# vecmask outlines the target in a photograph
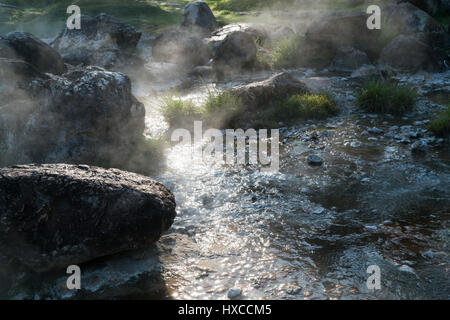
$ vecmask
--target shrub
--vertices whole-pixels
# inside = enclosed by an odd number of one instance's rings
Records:
[[[400,115],[412,109],[416,103],[417,97],[416,91],[410,88],[404,87],[398,87],[396,84],[384,81],[375,81],[375,80],[368,83],[365,88],[364,88],[357,93],[357,103],[359,107],[371,113],[387,113],[395,115]]]
[[[326,94],[308,94],[304,95],[294,95],[284,101],[277,103],[274,107],[269,110],[265,117],[270,119],[274,119],[278,121],[292,122],[298,119],[323,119],[337,114],[339,110],[336,103],[330,95]]]
[[[294,68],[300,66],[300,51],[302,39],[301,35],[293,35],[287,39],[280,41],[276,47],[274,52],[273,59],[273,68]]]
[[[449,136],[450,134],[450,106],[448,106],[446,111],[442,112],[439,116],[430,123],[428,128],[431,131],[437,136],[442,136],[440,137]]]

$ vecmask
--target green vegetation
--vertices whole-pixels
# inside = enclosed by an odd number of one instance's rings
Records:
[[[210,91],[204,104],[197,106],[191,101],[187,100],[183,101],[178,98],[168,98],[164,99],[164,103],[161,111],[164,117],[169,124],[171,128],[182,127],[191,127],[195,120],[203,120],[208,126],[216,128],[232,128],[238,125],[239,121],[239,116],[243,110],[243,106],[239,99],[229,92],[228,91],[220,92]]]
[[[205,103],[202,107],[202,115],[207,124],[215,128],[232,128],[238,126],[239,120],[239,116],[242,112],[243,108],[242,102],[238,98],[228,91],[220,92],[216,92],[210,91],[207,99]]]
[[[273,59],[272,63],[274,68],[278,69],[281,68],[294,68],[299,66],[300,62],[300,52],[302,37],[298,35],[294,35],[289,38],[279,42],[274,51]]]
[[[339,110],[335,101],[329,94],[307,94],[305,95],[294,95],[278,103],[273,107],[268,110],[265,117],[271,120],[281,121],[290,123],[299,119],[305,120],[310,119],[324,119],[338,114]]]
[[[206,101],[200,106],[196,106],[190,101],[184,101],[172,98],[166,99],[162,109],[162,113],[171,128],[180,127],[188,128],[192,126],[194,120],[203,120],[208,126],[221,129],[226,128],[238,128],[250,123],[253,128],[272,128],[277,127],[279,122],[292,123],[299,120],[318,119],[324,119],[338,114],[339,110],[335,101],[329,94],[318,94],[294,95],[281,101],[275,101],[265,110],[258,112],[248,112],[240,100],[229,91],[225,91],[220,93],[214,92],[210,92]]]
[[[177,10],[173,7],[167,7],[159,5],[155,5],[147,1],[115,0],[33,0],[29,1],[21,0],[3,0],[2,3],[9,5],[17,6],[20,9],[12,9],[0,8],[0,34],[6,33],[18,29],[30,32],[40,37],[51,37],[56,35],[64,26],[66,21],[69,16],[66,12],[68,6],[72,4],[78,5],[81,9],[81,13],[87,15],[94,16],[101,13],[106,13],[118,18],[122,21],[130,24],[144,31],[152,32],[172,25],[176,25],[180,23],[182,18],[182,11]],[[181,6],[184,2],[180,2]]]
[[[370,113],[387,113],[395,115],[401,115],[405,112],[411,110],[414,106],[417,99],[417,95],[415,90],[410,88],[397,86],[397,84],[378,80],[372,80],[361,90],[357,94],[357,102],[359,107]]]
[[[200,110],[193,102],[188,100],[186,101],[181,100],[180,98],[167,97],[164,98],[162,110],[161,109],[162,114],[168,123],[172,128],[177,127],[182,127],[186,125],[184,124],[190,123],[201,118],[201,114]]]
[[[436,136],[447,137],[450,135],[450,105],[447,105],[447,109],[444,111],[435,119],[430,123],[428,129],[433,132]]]

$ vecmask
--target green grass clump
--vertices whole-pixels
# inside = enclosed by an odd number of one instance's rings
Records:
[[[300,66],[300,51],[301,47],[302,37],[298,35],[293,35],[293,36],[279,42],[274,51],[272,64],[274,68],[294,68]]]
[[[370,113],[386,113],[394,115],[401,115],[407,111],[411,110],[415,106],[417,98],[417,94],[414,89],[406,87],[400,87],[396,84],[385,81],[373,80],[368,83],[365,88],[357,92],[357,103],[359,107]]]
[[[232,128],[238,125],[239,121],[239,116],[242,114],[243,106],[239,98],[227,91],[221,92],[209,91],[207,99],[201,106],[197,106],[190,100],[185,101],[175,98],[165,98],[161,111],[163,116],[171,128],[191,128],[195,120],[202,120],[210,127],[221,129],[224,128]]]
[[[338,114],[339,109],[333,98],[327,94],[312,94],[300,95],[296,94],[278,103],[267,112],[264,117],[267,120],[271,121],[275,120],[290,123],[300,119],[306,120],[309,119],[325,119],[331,116]]]
[[[234,95],[229,91],[217,92],[209,91],[208,97],[206,101],[202,107],[202,117],[206,122],[209,125],[215,128],[229,128],[236,127],[239,122],[239,116],[243,110],[243,106],[239,98]]]
[[[440,114],[437,118],[430,122],[428,129],[432,132],[437,136],[444,137],[448,137],[450,134],[450,106],[447,106],[447,110],[446,110]]]
[[[193,102],[188,100],[184,101],[178,98],[164,98],[164,102],[162,107],[161,112],[163,116],[171,128],[180,127],[184,126],[188,123],[197,120],[201,118],[201,113],[199,109]]]

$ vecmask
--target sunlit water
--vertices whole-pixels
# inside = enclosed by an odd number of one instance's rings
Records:
[[[163,276],[173,299],[208,299],[225,298],[230,288],[241,287],[244,299],[350,299],[449,298],[448,221],[450,209],[450,157],[447,151],[434,150],[422,158],[412,157],[406,146],[391,142],[373,142],[359,136],[360,128],[355,123],[356,118],[342,116],[327,122],[282,129],[281,167],[278,173],[262,173],[257,166],[216,166],[192,160],[191,146],[175,145],[168,151],[168,166],[166,171],[155,177],[167,185],[176,195],[178,216],[167,237],[174,256],[168,264],[163,262]],[[158,112],[158,99],[146,98],[148,132],[150,136],[161,134],[167,127]],[[381,267],[382,290],[371,291],[366,287],[367,269],[371,264]],[[304,158],[311,153],[320,155],[325,161],[322,167],[309,167]],[[200,88],[181,97],[200,101],[206,92]],[[384,120],[368,119],[366,124],[387,130],[394,123],[382,124]],[[357,138],[363,145],[355,149],[348,144]],[[309,139],[316,134],[320,138]]]

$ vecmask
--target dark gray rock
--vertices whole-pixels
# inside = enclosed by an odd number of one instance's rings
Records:
[[[323,159],[316,155],[309,155],[307,158],[307,163],[312,166],[321,166],[323,163]]]
[[[307,65],[309,59],[313,62],[319,58],[324,61],[321,64],[329,65],[337,49],[343,47],[352,47],[366,53],[371,59],[376,57],[378,53],[377,45],[380,34],[380,30],[369,30],[367,27],[367,21],[368,15],[364,12],[335,12],[318,18],[309,26],[306,32],[304,45],[305,51],[302,55],[307,55],[303,57]],[[323,58],[319,55],[326,55]]]
[[[385,27],[394,32],[405,34],[423,33],[442,32],[443,30],[442,26],[426,12],[420,9],[408,2],[403,2],[405,3],[393,4],[387,6],[382,9]]]
[[[271,45],[280,41],[288,38],[294,35],[295,33],[291,28],[278,24],[272,23],[268,24],[254,23],[241,23],[239,24],[233,24],[227,25],[219,29],[212,33],[211,37],[206,39],[207,43],[214,49],[218,47],[220,43],[224,41],[227,36],[231,33],[238,31],[244,32],[250,35],[258,44],[263,45]]]
[[[107,170],[101,168],[77,165],[57,164],[53,165],[36,165],[18,166],[0,169],[0,244],[2,255],[15,260],[35,271],[40,272],[61,268],[65,268],[69,265],[82,263],[96,258],[113,254],[123,251],[142,248],[158,240],[163,232],[169,229],[176,215],[174,198],[171,192],[161,184],[144,176],[115,169]]]
[[[253,37],[246,32],[236,31],[227,35],[225,39],[217,46],[213,63],[213,67],[220,73],[230,73],[237,72],[244,68],[252,67],[256,63],[257,47]]]
[[[30,64],[40,72],[45,73],[50,73],[60,75],[66,71],[66,67],[59,53],[47,44],[33,36],[32,34],[24,32],[11,32],[0,38],[0,57],[5,58],[22,60]]]
[[[411,147],[411,153],[414,154],[425,154],[428,150],[428,144],[425,140],[421,139],[413,143]]]
[[[85,15],[81,15],[81,29],[63,29],[51,44],[62,56],[65,62],[74,65],[93,65],[115,70],[121,70],[127,67],[137,67],[143,63],[135,53],[137,45],[141,36],[141,32],[136,29],[132,25],[121,23],[118,19],[103,13],[93,18]]]
[[[207,46],[198,35],[190,31],[180,29],[178,30],[172,30],[166,31],[159,35],[155,40],[152,49],[152,60],[159,62],[166,62],[178,64],[185,67],[190,68],[207,64],[210,58],[210,52]]]
[[[84,163],[109,167],[132,169],[139,172],[148,173],[147,169],[153,165],[149,156],[144,167],[134,167],[134,152],[143,142],[143,133],[145,125],[145,111],[143,105],[134,98],[131,92],[131,81],[125,74],[107,71],[98,67],[91,67],[74,69],[66,73],[61,77],[40,75],[32,66],[22,61],[0,59],[0,64],[6,65],[12,70],[8,73],[2,67],[0,76],[5,78],[0,89],[0,166],[30,163]],[[8,77],[13,71],[20,80],[11,81]]]
[[[446,69],[444,62],[448,57],[440,50],[433,48],[424,42],[418,37],[411,35],[399,35],[392,40],[381,52],[379,63],[381,68],[405,72],[411,72],[421,70],[433,72],[439,72]]]
[[[214,31],[218,25],[213,13],[207,4],[203,1],[193,1],[195,2],[190,2],[185,6],[184,11],[182,25],[183,27],[192,28],[196,30],[208,32]]]

